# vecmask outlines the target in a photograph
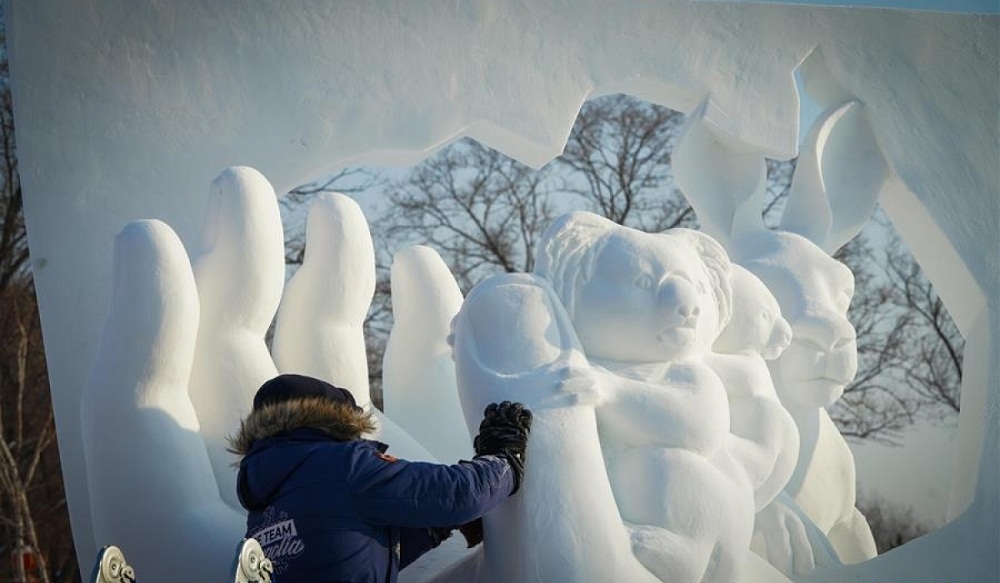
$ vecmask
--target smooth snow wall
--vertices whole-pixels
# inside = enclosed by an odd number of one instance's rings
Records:
[[[455,136],[469,135],[536,168],[560,153],[581,103],[589,96],[620,90],[688,113],[707,97],[709,120],[741,141],[778,158],[795,155],[799,114],[793,71],[818,46],[834,86],[864,103],[875,137],[895,174],[886,187],[882,201],[968,339],[966,380],[961,435],[965,456],[959,464],[956,510],[966,507],[974,492],[984,409],[992,418],[986,439],[995,444],[1000,375],[998,231],[998,22],[995,17],[853,8],[659,0],[532,0],[443,0],[342,3],[315,0],[232,3],[207,0],[160,2],[129,0],[7,0],[8,37],[20,163],[33,264],[41,310],[63,466],[78,555],[87,570],[98,544],[92,539],[80,434],[80,391],[93,361],[110,298],[113,236],[130,220],[155,217],[169,223],[189,246],[196,240],[210,183],[227,165],[244,164],[261,170],[279,193],[349,163],[412,163]],[[997,493],[995,448],[978,491]]]

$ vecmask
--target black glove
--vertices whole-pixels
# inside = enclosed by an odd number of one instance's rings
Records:
[[[467,548],[472,548],[483,542],[483,523],[481,517],[459,526],[439,527],[429,527],[427,530],[431,539],[431,548],[435,548],[451,537],[454,530],[459,530],[467,544]]]
[[[432,548],[436,548],[443,542],[449,538],[452,534],[454,527],[430,527],[428,529],[432,542]]]
[[[467,548],[472,548],[483,542],[483,522],[481,517],[457,527],[467,542]]]
[[[477,455],[497,455],[507,459],[514,473],[515,485],[512,494],[519,489],[524,470],[524,462],[527,440],[532,420],[532,413],[521,404],[505,401],[499,404],[493,403],[486,407],[483,420],[480,425],[479,434],[475,437],[473,445]]]

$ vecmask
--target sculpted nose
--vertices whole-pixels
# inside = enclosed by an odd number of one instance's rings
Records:
[[[698,316],[700,311],[696,289],[687,281],[675,276],[669,276],[661,283],[658,295],[659,302],[661,307],[678,315],[686,320]]]
[[[856,333],[854,328],[846,318],[840,315],[804,317],[793,323],[794,337],[808,341],[827,352],[833,352],[856,351]]]
[[[792,336],[792,329],[786,320],[782,317],[778,317],[776,321],[767,345],[767,354],[762,355],[767,359],[771,359],[775,358],[789,346]]]
[[[685,318],[693,317],[699,315],[700,309],[698,306],[686,303],[681,303],[677,309],[677,313]]]

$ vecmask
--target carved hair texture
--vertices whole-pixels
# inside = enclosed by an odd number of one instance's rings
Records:
[[[597,259],[612,234],[620,230],[632,230],[608,219],[591,213],[577,211],[560,217],[544,232],[535,266],[535,273],[549,281],[566,309],[571,319],[575,317],[575,291],[592,278]],[[712,285],[712,291],[718,307],[720,330],[729,321],[732,309],[732,291],[728,276],[730,260],[724,248],[708,235],[691,229],[676,228],[659,234],[647,234],[651,236],[665,236],[679,239],[696,251],[704,264]]]
[[[595,263],[610,233],[619,228],[625,228],[605,218],[591,213],[577,211],[564,215],[555,221],[544,233],[535,264],[534,272],[549,281],[572,319],[574,315],[574,303],[575,289],[590,279],[593,273]]]

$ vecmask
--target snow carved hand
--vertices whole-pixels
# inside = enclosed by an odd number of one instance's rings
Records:
[[[279,371],[310,374],[351,389],[359,403],[368,405],[367,371],[361,327],[374,287],[374,261],[368,228],[357,205],[342,195],[325,195],[316,202],[310,214],[308,263],[326,263],[289,283],[275,341],[274,361],[265,344],[265,334],[282,300],[285,276],[283,232],[275,192],[265,178],[252,168],[229,168],[213,183],[201,241],[191,260],[174,231],[163,222],[153,220],[132,222],[116,237],[113,299],[95,364],[83,393],[81,412],[95,542],[120,546],[144,582],[226,581],[234,550],[244,534],[245,518],[235,496],[236,457],[226,451],[226,440],[249,410],[255,389]],[[411,440],[399,439],[401,454],[430,457]],[[356,263],[337,261],[338,254],[351,254]],[[338,347],[337,358],[323,358]],[[355,264],[371,262],[370,271]]]

